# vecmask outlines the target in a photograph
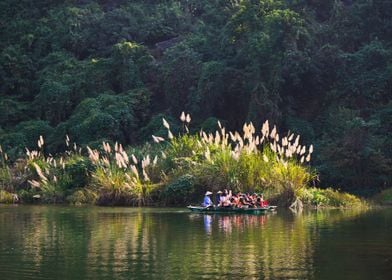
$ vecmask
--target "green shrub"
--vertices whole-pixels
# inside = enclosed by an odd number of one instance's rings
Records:
[[[389,188],[382,191],[374,197],[374,201],[382,205],[392,205],[392,188]]]
[[[195,185],[196,179],[193,175],[186,174],[177,178],[172,182],[165,187],[164,192],[164,196],[166,200],[166,203],[170,204],[183,205],[190,202],[194,201],[198,194],[200,196],[200,190],[197,190]]]
[[[11,204],[17,202],[17,196],[6,191],[2,190],[0,190],[0,204],[2,203],[7,204]]]
[[[366,206],[366,203],[357,197],[353,195],[335,190],[331,188],[323,189],[315,188],[311,188],[307,189],[303,188],[296,192],[297,197],[306,205],[310,206],[321,207],[327,207],[348,208]]]
[[[64,189],[71,189],[80,188],[89,185],[89,173],[92,169],[91,162],[86,158],[79,155],[76,155],[69,158],[65,162],[64,167],[64,171],[65,177],[64,175],[61,181],[61,184]]]
[[[73,194],[67,197],[66,200],[71,204],[76,205],[91,204],[95,204],[98,198],[98,194],[94,191],[90,189],[86,188],[82,189],[80,189],[73,192]]]
[[[10,167],[6,166],[2,167],[0,164],[0,190],[11,191],[15,190],[14,189],[13,179],[9,168]]]

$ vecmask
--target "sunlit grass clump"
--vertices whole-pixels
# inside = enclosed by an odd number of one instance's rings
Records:
[[[241,132],[235,131],[228,131],[218,121],[218,129],[213,133],[206,133],[202,131],[195,135],[189,135],[188,128],[190,118],[182,118],[185,133],[174,137],[166,120],[162,122],[168,131],[168,141],[153,136],[155,142],[161,143],[165,157],[160,164],[168,182],[185,174],[191,174],[196,180],[196,184],[205,189],[218,190],[225,188],[235,191],[263,192],[269,198],[282,202],[282,198],[287,201],[292,200],[297,189],[304,188],[315,178],[315,174],[306,163],[310,162],[313,146],[306,147],[300,143],[300,136],[290,133],[280,136],[275,125],[271,128],[267,120],[258,132],[252,123],[245,123]]]
[[[149,204],[150,194],[154,187],[147,172],[157,164],[157,157],[152,160],[148,155],[139,160],[134,154],[129,155],[123,148],[121,144],[116,143],[113,148],[109,143],[103,142],[103,152],[101,153],[97,150],[93,150],[88,147],[89,159],[95,167],[91,173],[92,180],[91,183],[92,188],[97,190],[99,194],[98,203],[106,205],[112,204],[136,205],[140,206]]]
[[[345,192],[341,192],[330,188],[325,189],[313,188],[303,188],[298,190],[296,194],[299,199],[307,206],[320,207],[328,207],[345,208],[366,207],[367,203],[355,196],[351,194]]]

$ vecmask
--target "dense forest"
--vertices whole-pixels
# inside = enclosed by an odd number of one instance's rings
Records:
[[[151,135],[166,136],[167,132],[161,127],[162,117],[170,120],[173,133],[181,131],[180,115],[183,110],[192,114],[191,132],[201,128],[205,131],[215,130],[218,118],[229,130],[241,129],[244,121],[251,121],[259,128],[266,119],[284,130],[301,134],[301,141],[308,145],[314,144],[313,166],[318,170],[320,187],[332,186],[354,192],[368,194],[392,186],[392,1],[386,0],[138,0],[22,0],[18,1],[4,0],[0,4],[0,144],[14,161],[24,153],[24,147],[36,147],[39,136],[44,135],[48,154],[64,150],[66,134],[79,145],[99,146],[104,141],[117,141],[125,145],[138,145],[151,140]]]

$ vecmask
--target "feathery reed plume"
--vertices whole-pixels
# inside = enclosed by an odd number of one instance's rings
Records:
[[[299,145],[300,135],[297,135],[296,140],[295,138],[294,146],[297,147]]]
[[[97,150],[93,150],[88,146],[87,145],[87,149],[91,162],[96,163],[100,162],[99,161],[99,156],[100,156],[98,151]],[[62,164],[63,163],[64,163],[62,159],[61,157]]]
[[[220,135],[218,131],[216,131],[216,133],[214,141],[215,145],[219,145],[221,140],[221,139]]]
[[[103,142],[103,145],[104,151],[108,154],[112,153],[111,152],[111,147],[109,143],[105,142]]]
[[[48,180],[42,171],[42,169],[34,162],[33,161],[33,165],[36,171],[36,172],[42,181],[47,182]]]
[[[155,143],[159,143],[165,140],[163,137],[156,136],[152,135],[153,140]]]
[[[129,158],[126,152],[124,151],[123,150],[121,154],[124,160],[124,161],[126,164],[127,166],[129,163]]]
[[[142,164],[141,162],[142,168],[143,169],[144,169],[149,166],[151,162],[150,161],[150,156],[148,155],[142,159]]]
[[[185,112],[184,111],[181,113],[180,120],[183,122],[187,121],[186,120]]]
[[[70,139],[68,135],[69,134],[66,134],[65,141],[66,142],[66,146],[69,147]]]
[[[267,119],[263,124],[262,129],[261,131],[263,136],[268,136],[269,134],[269,122]]]
[[[131,157],[134,164],[138,164],[138,161],[135,155],[133,154],[131,154]]]
[[[139,178],[139,174],[137,168],[136,169],[135,165],[132,165],[130,166],[132,173],[137,177],[135,178]]]
[[[42,148],[44,144],[44,140],[42,134],[41,136],[40,134],[39,139],[37,143],[39,148],[41,149]]]
[[[301,156],[305,154],[306,150],[306,148],[307,147],[303,146],[300,152],[300,154]]]
[[[189,124],[191,122],[191,118],[190,114],[187,114],[186,117],[186,122]]]
[[[124,160],[122,155],[118,152],[115,153],[115,158],[117,166],[120,168],[126,168],[127,165],[126,164]]]
[[[162,117],[163,125],[164,127],[169,130],[170,128],[170,126],[168,122],[163,118]]]
[[[270,138],[272,139],[276,139],[275,138],[277,131],[275,124],[270,134]]]
[[[38,181],[34,180],[28,180],[28,183],[34,188],[40,188],[40,183]]]
[[[143,176],[145,181],[150,181],[150,179],[146,171],[145,170],[145,169],[142,170]]]

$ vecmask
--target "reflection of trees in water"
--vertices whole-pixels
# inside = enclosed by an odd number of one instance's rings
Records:
[[[135,215],[127,215],[123,213],[116,215],[109,215],[95,224],[92,230],[94,234],[89,240],[88,253],[88,257],[89,263],[93,266],[99,265],[99,271],[106,273],[111,277],[124,275],[126,272],[129,275],[136,275],[149,270],[149,266],[155,262],[157,253],[157,241],[155,235],[151,230],[153,223],[153,217],[143,214],[140,212]],[[93,278],[98,275],[93,273],[90,277]]]
[[[94,208],[89,210],[59,208],[31,207],[29,211],[18,215],[14,213],[6,217],[0,214],[0,222],[10,227],[1,229],[0,236],[3,240],[12,240],[23,253],[20,257],[21,262],[30,264],[38,270],[49,270],[60,266],[68,271],[68,275],[72,274],[91,279],[115,278],[150,277],[165,279],[173,278],[182,279],[204,275],[210,277],[249,277],[269,279],[284,278],[312,278],[314,250],[319,238],[318,226],[333,226],[342,221],[356,217],[362,213],[353,211],[348,212],[330,211],[306,212],[297,215],[282,212],[275,215],[208,215],[176,213],[147,213],[142,210],[133,210],[129,212],[125,209],[104,210]],[[12,232],[19,233],[12,237]]]
[[[220,266],[219,270],[224,271],[229,274],[239,275],[247,275],[250,277],[261,277],[265,279],[273,279],[281,277],[290,277],[297,278],[308,277],[312,270],[311,264],[312,256],[312,239],[310,235],[295,218],[291,219],[287,217],[283,218],[277,215],[213,215],[212,220],[211,235],[215,238],[221,239],[220,249],[214,249],[210,252],[206,252],[205,258],[210,262],[214,261]],[[209,247],[208,240],[206,245],[205,250]]]

